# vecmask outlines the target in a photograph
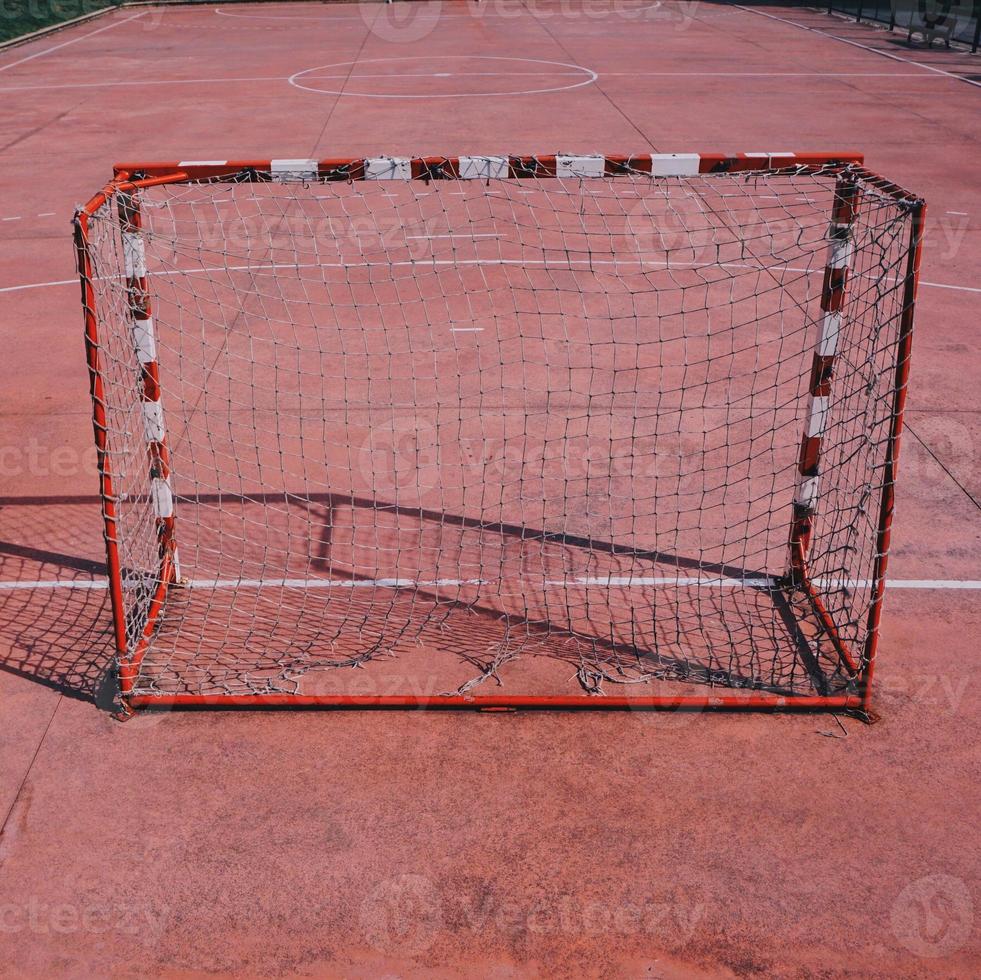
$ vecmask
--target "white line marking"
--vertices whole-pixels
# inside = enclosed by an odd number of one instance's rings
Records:
[[[835,35],[825,31],[789,20],[757,9],[735,4],[735,8],[810,32],[815,33],[826,38],[838,41],[858,48],[902,63],[914,65],[927,71],[972,85],[976,87],[981,87],[981,83],[961,75],[908,59],[887,51],[880,50],[869,45]]]
[[[336,21],[359,21],[368,24],[363,15],[358,16],[339,14],[312,16],[307,14],[295,15],[240,13],[232,13],[216,7],[213,12],[217,15],[228,18],[249,20],[312,21],[331,25]],[[543,19],[536,16],[533,9],[523,9],[519,6],[511,8],[509,13],[475,10],[464,13],[453,13],[441,12],[437,6],[433,11],[432,22],[434,27],[437,19],[442,20],[468,19],[479,22],[484,19],[498,18],[511,20],[516,16],[526,13],[534,22]],[[661,0],[639,7],[621,8],[630,18],[662,7]],[[602,11],[612,16],[616,14],[618,8],[612,7],[607,11]],[[376,21],[384,16],[380,13],[375,16]]]
[[[0,220],[7,222],[17,221],[21,220],[21,216],[13,216],[11,217],[6,217]]]
[[[580,71],[568,72],[555,71],[551,72],[479,72],[407,73],[374,73],[309,75],[309,79],[322,80],[345,80],[352,81],[360,79],[414,78],[493,77],[580,77],[586,69]]]
[[[933,589],[956,590],[976,590],[981,589],[981,580],[899,580],[893,581],[886,579],[886,585],[887,589],[897,588],[904,589],[929,590]],[[868,586],[872,583],[864,581],[857,583],[857,587]],[[823,587],[821,580],[816,580],[815,584]]]
[[[501,238],[501,235],[492,233],[481,233],[479,234],[447,234],[425,235],[406,235],[405,239],[418,240],[447,239],[463,239],[470,240],[480,238]]]
[[[212,589],[235,588],[307,588],[320,589],[405,588],[414,589],[423,588],[476,586],[492,584],[491,580],[471,579],[451,579],[417,580],[405,578],[389,578],[366,580],[286,579],[213,579],[191,580],[184,583],[182,587]]]
[[[690,76],[697,77],[790,77],[823,78],[854,77],[865,78],[891,78],[895,77],[914,78],[932,78],[933,76],[918,72],[914,73],[898,72],[881,73],[869,72],[701,72],[625,72],[600,72],[603,77],[617,76],[658,77]]]
[[[298,71],[288,79],[288,83],[295,88],[317,94],[382,99],[442,99],[507,96],[512,96],[571,91],[580,87],[593,84],[600,76],[597,72],[580,65],[550,61],[542,59],[483,55],[443,55],[443,59],[471,60],[476,59],[537,64],[570,69],[586,76],[583,80],[572,84],[527,90],[442,93],[373,93],[346,91],[344,87],[333,89],[324,89],[304,84],[300,79],[315,78],[327,69],[385,62],[397,62],[413,60],[433,60],[431,55],[366,59],[358,62],[344,61]]]
[[[78,285],[79,281],[76,277],[75,279],[51,281],[45,282],[25,284],[14,286],[0,287],[0,293],[14,292],[22,290],[72,284]]]
[[[646,587],[664,585],[683,587],[732,587],[773,588],[777,583],[777,579],[771,577],[738,579],[734,578],[671,576],[650,577],[645,576],[576,577],[565,580],[546,580],[545,587],[567,587],[571,585],[584,586],[619,587]]]
[[[154,270],[150,275],[193,275],[241,271],[274,271],[280,269],[307,269],[330,268],[343,269],[381,267],[418,267],[422,270],[443,267],[476,266],[529,266],[566,269],[578,267],[586,271],[598,266],[609,267],[637,266],[642,269],[655,266],[670,269],[730,268],[764,272],[781,271],[821,276],[825,273],[824,262],[813,268],[786,266],[779,263],[769,266],[760,266],[747,263],[727,262],[686,263],[637,258],[604,260],[594,259],[569,259],[558,261],[546,259],[441,259],[428,257],[417,260],[404,260],[384,262],[356,262],[280,263],[233,265],[217,267],[189,268],[173,267]],[[981,287],[949,287],[981,291]],[[385,194],[394,197],[398,195]]]
[[[439,587],[443,588],[509,584],[507,580],[465,579],[444,579],[422,580],[396,578],[351,580],[277,578],[273,579],[193,579],[182,583],[181,587],[199,589],[266,588],[339,589],[394,588],[418,589]],[[547,580],[544,585],[549,588],[577,586],[640,588],[661,585],[681,587],[730,588],[774,588],[777,582],[776,578],[719,578],[675,576],[668,577],[585,577],[566,580]],[[69,589],[82,590],[104,590],[108,588],[108,580],[62,580],[0,581],[0,591]],[[973,591],[981,590],[981,580],[917,580],[887,580],[886,589]],[[875,582],[869,579],[829,580],[816,579],[813,584],[820,588],[871,588]],[[517,590],[535,584],[515,580],[513,584]]]
[[[122,25],[144,16],[148,11],[142,11],[122,20],[114,22],[80,36],[71,38],[61,43],[34,53],[16,61],[0,66],[0,72],[7,70],[86,39]]]
[[[477,265],[484,264],[554,266],[567,267],[571,264],[596,265],[623,265],[627,262],[581,260],[579,264],[574,260],[559,263],[527,260],[447,260],[424,259],[417,262],[412,261],[391,263],[340,263],[278,264],[247,266],[228,266],[188,270],[165,270],[164,274],[177,273],[210,273],[227,271],[272,270],[283,268],[357,268],[378,265],[407,266],[412,265],[426,266]],[[79,279],[73,278],[0,287],[0,294],[54,286],[79,285]],[[981,287],[973,287],[920,280],[919,286],[975,293],[981,293]],[[734,263],[707,263],[703,265],[675,264],[671,268],[699,268],[711,265],[730,268],[757,269],[762,272],[768,268]],[[785,271],[823,275],[824,267],[807,270],[794,267],[773,266],[768,269],[785,268]],[[648,261],[637,265],[665,265]]]
[[[104,590],[108,588],[108,580],[100,580],[74,581],[68,580],[41,580],[37,581],[0,581],[0,591],[39,590],[66,589],[91,590]]]
[[[129,87],[135,85],[213,84],[222,83],[245,83],[279,81],[284,82],[288,80],[287,76],[251,76],[245,77],[196,78],[190,79],[162,79],[158,80],[134,78],[126,81],[104,81],[85,83],[71,83],[38,85],[8,86],[0,87],[0,93],[26,91],[72,89],[111,87]]]
[[[40,217],[55,216],[57,212],[46,212],[42,213],[40,213],[36,216]]]
[[[964,212],[951,211],[947,211],[946,214],[958,216],[968,216],[968,213]]]
[[[32,85],[16,85],[0,87],[0,93],[48,90],[94,89],[108,87],[152,86],[193,84],[200,85],[234,83],[242,84],[276,82],[288,82],[291,76],[234,76],[230,77],[153,79],[132,78],[126,81],[106,81]],[[710,75],[714,77],[793,77],[814,78],[865,77],[933,79],[940,76],[919,72],[915,73],[776,73],[754,72],[600,72],[598,77],[697,77]],[[421,74],[355,75],[349,78],[453,77],[453,73]],[[574,76],[580,73],[516,73],[456,73],[461,76],[497,74],[503,77],[516,76]],[[319,79],[349,79],[347,75],[313,76]]]
[[[587,271],[598,266],[619,267],[633,265],[643,268],[656,266],[667,269],[696,269],[712,267],[749,270],[764,273],[779,271],[818,276],[824,276],[824,263],[814,268],[806,268],[780,265],[762,266],[736,262],[708,263],[682,263],[645,259],[602,260],[586,259],[570,259],[561,261],[522,259],[438,259],[434,258],[388,262],[292,263],[210,267],[199,269],[183,269],[175,268],[158,270],[150,274],[164,275],[179,274],[190,275],[234,271],[273,271],[279,269],[337,268],[400,267],[418,266],[422,269],[459,266],[530,266],[567,269],[578,266]],[[981,293],[981,288],[920,281],[919,285]],[[2,292],[28,287],[4,287]]]
[[[921,281],[919,285],[935,288],[955,290],[971,292],[976,293],[981,292],[981,288],[977,287],[970,287],[950,284],[946,284],[933,282]]]
[[[362,16],[355,17],[350,15],[323,15],[319,16],[301,15],[258,14],[252,13],[242,14],[228,12],[216,7],[213,12],[217,15],[233,19],[242,19],[249,20],[260,19],[265,20],[302,21],[313,21],[325,24],[331,24],[335,21],[342,20],[350,20],[361,21],[367,25]],[[460,16],[443,14],[442,16]]]

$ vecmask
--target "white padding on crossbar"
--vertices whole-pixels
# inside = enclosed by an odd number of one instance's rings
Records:
[[[819,484],[819,476],[814,476],[805,478],[801,481],[795,498],[795,502],[800,505],[805,507],[809,510],[814,510],[817,504]]]
[[[597,155],[580,156],[564,155],[556,155],[556,176],[561,177],[602,177],[605,173],[605,157]]]
[[[142,235],[138,232],[123,231],[123,248],[126,277],[137,278],[145,276],[147,272],[146,264],[145,245]]]
[[[271,161],[270,172],[274,180],[281,181],[305,180],[316,179],[318,175],[318,161],[306,159],[280,159]]]
[[[227,165],[227,160],[190,160],[188,161],[180,161],[177,166],[181,168],[188,167],[211,166],[222,166]]]
[[[459,161],[459,176],[463,179],[500,179],[507,178],[509,174],[509,162],[507,156],[486,156],[482,157],[460,156]]]
[[[163,519],[172,517],[174,513],[174,507],[173,494],[169,483],[166,479],[157,477],[151,480],[151,495],[154,513],[157,518]]]
[[[371,179],[375,180],[382,179],[407,180],[411,179],[411,162],[409,158],[398,158],[383,157],[379,158],[365,158],[365,179]]]
[[[142,319],[135,319],[131,321],[133,347],[140,364],[146,364],[156,360],[156,350],[153,318]]]
[[[160,401],[147,401],[142,403],[145,437],[148,442],[162,442],[165,438],[164,418],[162,405]]]
[[[820,437],[824,433],[827,420],[829,405],[829,400],[827,396],[812,396],[810,405],[807,436],[810,437]]]
[[[689,153],[675,153],[671,154],[652,154],[652,176],[668,176],[695,175],[699,173],[700,167],[700,155]]]
[[[853,252],[853,244],[850,238],[840,239],[834,238],[830,241],[827,260],[827,266],[832,269],[846,269],[850,268]]]
[[[823,357],[831,357],[837,353],[838,343],[842,320],[840,313],[829,312],[824,315],[818,349],[818,354]]]

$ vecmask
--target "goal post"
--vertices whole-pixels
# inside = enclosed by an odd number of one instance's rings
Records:
[[[126,163],[74,218],[120,694],[126,708],[167,705],[840,709],[868,710],[885,580],[925,207],[921,200],[866,169],[860,155],[782,153],[500,156]]]

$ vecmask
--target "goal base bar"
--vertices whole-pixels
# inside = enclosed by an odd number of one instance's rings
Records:
[[[814,697],[769,695],[669,696],[634,697],[581,695],[559,696],[489,696],[468,698],[464,696],[414,696],[294,695],[278,694],[256,695],[208,695],[176,694],[172,695],[136,695],[126,699],[127,707],[152,709],[193,708],[209,709],[217,708],[260,709],[270,708],[399,709],[514,710],[671,710],[694,711],[714,710],[793,711],[826,710],[864,711],[862,698],[852,695]]]

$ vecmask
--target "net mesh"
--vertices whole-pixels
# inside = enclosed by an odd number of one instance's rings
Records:
[[[634,172],[607,179],[554,178],[432,181],[262,182],[228,179],[148,188],[140,197],[183,585],[170,589],[143,658],[135,693],[473,693],[562,691],[668,693],[713,686],[803,694],[844,691],[850,679],[804,595],[783,580],[813,355],[820,329],[822,284],[837,174],[815,169],[665,178]],[[821,485],[810,548],[810,573],[842,639],[860,657],[866,633],[910,229],[908,209],[859,177],[861,195],[821,462]],[[119,216],[112,200],[93,214],[88,230],[130,651],[140,642],[161,566]]]

